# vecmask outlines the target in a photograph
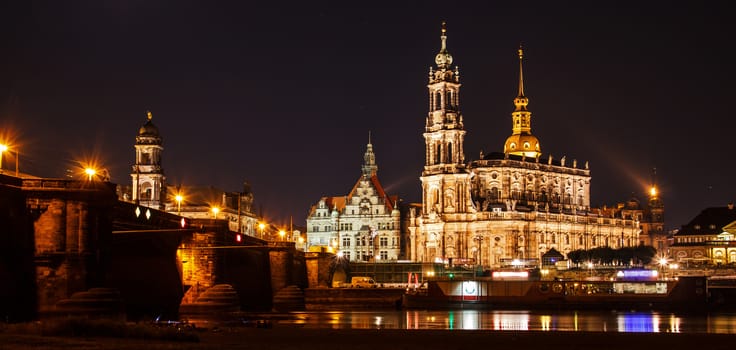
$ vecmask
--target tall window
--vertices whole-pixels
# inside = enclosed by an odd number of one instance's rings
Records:
[[[383,260],[388,260],[388,255],[387,251],[380,251],[380,259]]]
[[[345,247],[350,247],[351,245],[351,241],[349,237],[343,237],[342,242],[342,246]]]
[[[380,247],[387,247],[388,245],[388,237],[380,237],[380,243],[379,241]]]

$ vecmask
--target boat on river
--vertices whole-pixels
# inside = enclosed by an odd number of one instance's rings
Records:
[[[490,277],[468,278],[440,278],[427,281],[425,288],[409,288],[402,298],[402,307],[410,309],[476,308],[481,309],[567,309],[658,310],[681,309],[696,310],[707,307],[708,301],[705,276],[685,276],[666,279],[636,278],[626,278],[620,275],[618,278],[600,279],[586,278],[567,280],[531,280],[524,278],[506,278]]]

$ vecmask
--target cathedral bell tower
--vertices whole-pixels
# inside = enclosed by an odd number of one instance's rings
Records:
[[[429,98],[429,111],[427,116],[424,136],[426,148],[424,174],[452,173],[463,167],[464,161],[463,142],[465,133],[462,116],[460,112],[459,94],[460,88],[460,72],[456,65],[454,72],[451,68],[453,58],[447,50],[446,41],[447,40],[445,23],[443,21],[441,32],[441,49],[435,58],[436,70],[430,67],[428,88]]]
[[[460,73],[458,67],[452,68],[453,58],[447,49],[447,28],[443,21],[441,31],[441,47],[439,52],[435,57],[436,68],[430,67],[428,83],[429,110],[425,123],[425,130],[423,134],[425,141],[425,164],[421,178],[423,189],[423,214],[436,214],[466,212],[468,207],[469,191],[467,194],[468,183],[463,149],[465,132],[462,115],[460,111]]]
[[[135,163],[132,168],[132,197],[133,201],[143,206],[150,207],[156,209],[163,209],[166,196],[165,193],[165,177],[161,166],[162,140],[158,129],[152,122],[152,116],[151,112],[147,112],[147,122],[140,128],[136,137],[135,150],[136,152]]]

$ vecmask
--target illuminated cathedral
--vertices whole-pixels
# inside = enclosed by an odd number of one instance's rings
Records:
[[[425,142],[425,165],[420,178],[422,187],[422,205],[411,208],[408,221],[407,257],[415,261],[482,265],[486,267],[498,267],[516,264],[537,265],[543,254],[554,248],[565,255],[574,250],[607,246],[615,249],[645,244],[663,248],[663,206],[654,187],[646,204],[633,199],[626,203],[608,208],[591,208],[590,190],[591,172],[588,163],[543,155],[540,141],[532,132],[532,114],[528,108],[529,100],[524,91],[522,47],[518,49],[519,67],[518,94],[513,101],[515,108],[511,114],[512,132],[503,145],[502,152],[481,153],[479,159],[466,162],[464,155],[465,130],[460,105],[460,72],[447,48],[446,28],[443,22],[441,34],[441,48],[435,59],[436,67],[430,67],[427,87],[430,106],[423,135]]]

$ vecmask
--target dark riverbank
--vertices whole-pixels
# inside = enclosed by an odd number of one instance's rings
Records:
[[[540,332],[429,330],[402,330],[388,329],[356,330],[304,329],[295,327],[253,328],[238,328],[196,330],[200,342],[174,341],[104,337],[89,338],[79,337],[53,337],[0,333],[0,349],[145,349],[149,350],[164,349],[257,349],[261,350],[276,349],[322,350],[327,349],[373,350],[394,349],[406,350],[447,349],[477,349],[483,347],[514,350],[533,349],[565,350],[588,349],[693,349],[706,346],[711,350],[732,348],[733,335],[707,334],[569,332]]]

